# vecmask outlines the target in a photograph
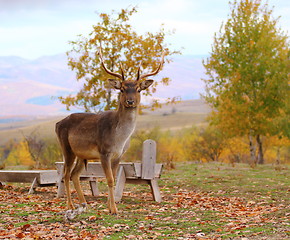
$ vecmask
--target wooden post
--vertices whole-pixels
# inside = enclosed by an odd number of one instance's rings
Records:
[[[36,189],[37,183],[37,177],[35,177],[29,190],[28,194],[33,194],[34,192],[35,187]]]
[[[126,178],[124,168],[123,166],[119,166],[121,167],[119,168],[116,180],[115,197],[115,201],[118,202],[120,202],[122,198],[123,193],[126,181]]]
[[[94,195],[92,196],[99,196],[99,192],[98,188],[97,181],[89,181],[90,186],[92,194]]]
[[[57,162],[56,165],[58,177],[57,184],[57,198],[63,197],[65,194],[65,190],[63,178],[63,164],[62,164],[59,162]]]
[[[57,198],[63,197],[65,193],[64,183],[62,179],[62,174],[61,174],[57,183]]]
[[[155,172],[156,154],[156,142],[150,139],[147,140],[143,142],[142,162],[142,171],[141,178],[146,180],[150,180],[154,178]]]
[[[162,200],[158,184],[157,179],[152,179],[151,181],[150,179],[150,184],[151,190],[153,197],[156,202],[161,202]]]

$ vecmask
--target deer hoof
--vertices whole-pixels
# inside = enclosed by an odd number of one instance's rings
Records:
[[[113,215],[117,215],[117,211],[118,213],[117,209],[113,209],[115,210],[109,210],[110,214]]]
[[[74,210],[75,208],[72,204],[68,204],[68,210]]]

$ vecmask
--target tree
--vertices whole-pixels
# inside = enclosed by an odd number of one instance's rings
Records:
[[[32,158],[29,152],[27,143],[26,141],[22,141],[17,144],[16,147],[12,149],[12,150],[9,154],[6,160],[5,159],[5,164],[8,166],[16,166],[21,165],[28,166],[32,167],[35,163]]]
[[[41,139],[39,137],[37,133],[37,129],[36,129],[33,131],[28,135],[26,135],[22,132],[23,137],[25,142],[26,142],[28,151],[29,151],[31,157],[35,163],[35,168],[38,169],[41,167],[42,156],[45,148],[45,142]]]
[[[84,84],[81,90],[75,95],[70,95],[66,97],[59,97],[60,101],[67,106],[68,111],[73,106],[78,106],[88,111],[98,111],[103,109],[108,110],[117,106],[117,101],[107,83],[108,76],[101,67],[98,54],[101,41],[106,66],[113,72],[118,72],[121,64],[126,72],[125,74],[127,78],[136,79],[137,70],[140,65],[149,72],[157,67],[159,63],[162,50],[166,52],[165,56],[177,53],[177,51],[171,51],[166,47],[165,40],[166,33],[162,27],[156,34],[148,32],[144,35],[138,35],[132,28],[129,22],[130,17],[138,11],[134,7],[130,9],[122,9],[120,13],[116,14],[113,12],[111,16],[102,12],[99,16],[101,20],[97,25],[93,26],[93,31],[86,37],[80,35],[78,40],[70,42],[73,47],[71,51],[67,52],[68,58],[68,64],[71,69],[75,71],[77,80],[84,80]],[[153,87],[143,92],[144,95],[152,95],[156,90],[158,83],[156,80]],[[169,85],[169,78],[165,77],[159,81],[164,85]]]
[[[278,128],[274,121],[282,116],[281,120],[289,119],[289,104],[286,102],[289,97],[289,41],[287,36],[277,25],[279,19],[274,19],[271,15],[273,11],[268,9],[268,5],[262,5],[260,0],[243,0],[231,2],[231,13],[229,18],[226,23],[222,25],[220,31],[215,35],[210,56],[203,62],[208,78],[204,80],[206,88],[205,99],[214,109],[211,116],[211,122],[219,127],[222,131],[230,136],[249,136],[250,144],[253,152],[254,138],[258,146],[258,163],[264,163],[263,159],[262,136],[287,133],[282,128]]]
[[[203,128],[192,127],[191,129],[186,129],[186,131],[182,137],[182,141],[184,146],[184,152],[187,159],[191,161],[209,161],[207,162],[214,161],[219,161],[219,158],[225,146],[225,141],[226,139],[220,131],[220,130],[212,126],[208,126]]]
[[[167,132],[162,132],[162,134],[158,142],[158,152],[157,156],[160,161],[164,164],[165,168],[170,169],[174,169],[175,167],[175,163],[183,160],[183,146],[181,142],[179,137],[176,136],[169,131],[165,131]]]

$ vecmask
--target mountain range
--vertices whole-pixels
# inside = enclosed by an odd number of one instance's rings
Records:
[[[59,103],[56,96],[65,96],[71,93],[76,93],[81,86],[81,83],[76,81],[74,72],[69,69],[67,65],[67,58],[65,54],[41,57],[34,60],[29,60],[14,56],[0,57],[0,120],[11,117],[20,116],[47,116],[62,115],[66,114],[65,106]],[[169,86],[159,86],[153,97],[163,99],[170,97],[179,97],[184,100],[199,98],[199,94],[203,91],[203,83],[200,79],[204,77],[204,70],[202,64],[202,59],[206,56],[181,56],[173,56],[173,62],[164,66],[164,69],[154,79],[158,80],[162,77],[168,77],[172,80]]]

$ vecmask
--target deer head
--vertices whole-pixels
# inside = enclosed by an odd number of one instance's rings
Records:
[[[140,71],[141,65],[141,63],[138,69],[137,76],[136,80],[126,80],[125,78],[124,71],[121,64],[120,66],[121,74],[112,72],[105,66],[102,54],[102,49],[100,46],[99,54],[102,66],[107,73],[117,78],[118,79],[109,79],[109,82],[111,86],[115,89],[120,90],[120,103],[127,108],[135,108],[139,105],[140,101],[140,92],[146,89],[153,84],[153,80],[149,79],[143,80],[146,78],[150,76],[156,75],[160,70],[163,64],[164,60],[165,52],[163,51],[160,62],[156,70],[150,73],[141,75],[141,69]]]

